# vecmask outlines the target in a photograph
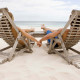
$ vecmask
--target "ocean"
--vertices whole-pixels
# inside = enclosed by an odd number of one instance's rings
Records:
[[[45,24],[46,27],[64,27],[66,23],[67,22],[54,21],[15,21],[15,23],[18,27],[22,28],[23,26],[34,27],[41,27],[42,24]]]

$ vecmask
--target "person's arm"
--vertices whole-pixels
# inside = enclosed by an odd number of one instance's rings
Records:
[[[57,36],[62,30],[63,29],[59,29],[59,30],[49,34],[45,36],[40,40],[41,42],[46,40]]]
[[[20,32],[27,38],[31,39],[33,41],[38,42],[34,37],[27,33],[23,30],[18,27],[17,27]]]
[[[42,41],[44,41],[51,38],[55,37],[63,30],[61,29],[58,30],[45,36],[41,39],[40,40],[37,44],[39,47],[42,45]]]

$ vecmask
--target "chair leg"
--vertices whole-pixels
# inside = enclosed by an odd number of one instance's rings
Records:
[[[50,54],[54,53],[54,50],[53,50],[56,43],[56,42],[53,44],[52,44],[54,39],[52,37],[50,44],[48,54]]]
[[[62,55],[62,56],[68,63],[72,64],[76,67],[80,69],[80,55],[74,55],[70,56],[67,50],[66,49],[66,48],[63,41],[61,36],[59,34],[59,37],[61,41],[61,45],[63,49],[65,55]],[[58,54],[59,54],[59,53],[58,52]],[[61,55],[61,54],[60,53],[60,55]]]
[[[34,51],[31,49],[30,40],[31,39],[26,39],[28,40],[28,44],[29,52],[32,53]]]
[[[17,38],[16,39],[12,49],[8,58],[9,61],[11,61],[15,53],[15,50],[18,44],[18,40],[21,36],[21,33],[19,33]]]
[[[68,52],[66,48],[62,38],[61,35],[58,35],[59,39],[60,39],[62,48],[64,52],[66,58],[68,56]]]
[[[21,39],[24,43],[25,44],[27,49],[29,49],[29,51],[27,52],[32,53],[33,51],[31,48],[29,39],[28,38],[28,43],[26,43],[26,42],[22,37]],[[26,51],[25,50],[25,52],[26,52]]]
[[[8,60],[11,61],[13,56],[14,56],[16,47],[17,47],[18,41],[16,40],[14,45],[13,48],[10,53],[9,58]]]

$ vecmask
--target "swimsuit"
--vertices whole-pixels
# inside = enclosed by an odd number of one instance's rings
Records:
[[[48,34],[53,33],[49,30],[47,30],[46,34]],[[50,45],[51,40],[52,39],[49,39],[47,40]],[[54,48],[58,47],[59,46],[56,42],[56,44]],[[57,36],[54,38],[59,38]],[[54,43],[54,39],[53,41],[52,45]]]

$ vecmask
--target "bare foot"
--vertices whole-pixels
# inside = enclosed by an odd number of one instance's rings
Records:
[[[36,30],[33,28],[31,28],[31,32],[34,32]]]
[[[43,24],[41,27],[41,29],[45,29],[45,25]]]

